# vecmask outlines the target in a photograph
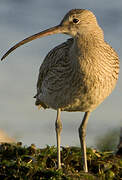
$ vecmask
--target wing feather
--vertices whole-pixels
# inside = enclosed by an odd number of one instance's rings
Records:
[[[64,67],[65,65],[65,61],[69,51],[69,49],[71,46],[73,42],[73,39],[71,38],[69,39],[65,42],[57,46],[48,53],[40,67],[39,72],[37,84],[37,93],[34,97],[36,98],[36,103],[34,104],[39,105],[40,105],[44,108],[45,108],[48,106],[43,103],[45,102],[40,102],[40,98],[39,100],[38,96],[41,92],[42,94],[42,84],[45,79],[46,78],[47,78],[49,73],[53,73],[54,69],[54,67],[60,66],[61,65],[62,67],[62,62]],[[60,72],[60,69],[59,70]]]

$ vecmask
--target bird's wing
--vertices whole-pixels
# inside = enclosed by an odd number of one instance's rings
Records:
[[[36,99],[37,97],[36,104],[36,105],[40,104],[38,102],[38,96],[42,91],[42,82],[43,82],[46,77],[47,79],[48,74],[54,67],[58,65],[59,67],[63,60],[63,64],[68,54],[69,50],[69,49],[71,46],[73,42],[73,39],[71,38],[69,39],[65,42],[57,46],[48,53],[40,67],[39,72],[37,84],[37,93],[35,97]]]

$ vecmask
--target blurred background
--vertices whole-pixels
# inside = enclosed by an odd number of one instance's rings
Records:
[[[46,145],[56,145],[55,134],[55,127],[56,111],[52,110],[38,110],[35,105],[35,99],[32,98],[36,93],[36,83],[37,81],[39,68],[45,56],[52,48],[66,40],[68,36],[59,34],[61,35],[55,35],[36,40],[19,48],[7,57],[7,59],[0,64],[0,128],[18,141],[22,141],[25,144],[29,145],[34,142],[36,146],[42,147]],[[103,28],[105,35],[105,40],[118,52],[121,62],[122,54],[122,0],[115,1],[107,0],[100,1],[94,0],[63,0],[59,1],[55,0],[46,0],[42,1],[38,0],[5,0],[0,2],[0,57],[11,47],[19,41],[29,36],[45,29],[59,24],[63,17],[70,9],[77,8],[87,8],[93,11],[97,18],[99,25]],[[109,132],[119,132],[120,126],[122,126],[122,72],[120,71],[119,79],[116,88],[110,96],[91,114],[87,128],[87,145],[94,148],[98,142],[98,139],[102,137]],[[68,112],[62,112],[61,117],[63,125],[63,130],[61,136],[61,145],[65,146],[74,145],[79,145],[78,129],[84,114],[79,112],[74,113]],[[110,136],[113,137],[114,133]]]

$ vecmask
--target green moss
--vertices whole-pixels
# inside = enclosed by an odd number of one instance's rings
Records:
[[[115,156],[112,152],[98,152],[95,150],[89,148],[87,149],[88,165],[89,173],[84,173],[82,169],[81,152],[80,148],[76,147],[69,147],[67,148],[63,147],[61,152],[62,162],[62,169],[58,170],[56,169],[57,159],[57,151],[55,147],[53,146],[51,147],[47,146],[47,147],[42,149],[36,148],[34,144],[33,144],[29,147],[23,147],[21,143],[13,144],[9,144],[5,143],[0,145],[0,179],[11,180],[17,179],[22,180],[40,180],[38,179],[47,180],[53,180],[61,180],[59,179],[70,180],[76,179],[85,180],[98,180],[96,179],[107,180],[116,180],[120,179],[121,176],[122,178],[122,157],[119,156]]]

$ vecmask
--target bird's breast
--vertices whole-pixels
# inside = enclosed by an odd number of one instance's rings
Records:
[[[109,57],[109,55],[104,53],[99,52],[98,56],[96,52],[91,54],[91,55],[86,53],[84,57],[81,54],[79,57],[74,55],[69,57],[63,57],[63,60],[57,61],[55,65],[51,67],[42,83],[41,91],[42,89],[41,98],[42,102],[43,102],[48,105],[48,107],[55,109],[60,108],[64,111],[91,111],[97,107],[107,96],[111,93],[115,86],[118,78],[118,59],[115,53],[115,55]],[[110,55],[114,52],[113,51],[112,49]]]

